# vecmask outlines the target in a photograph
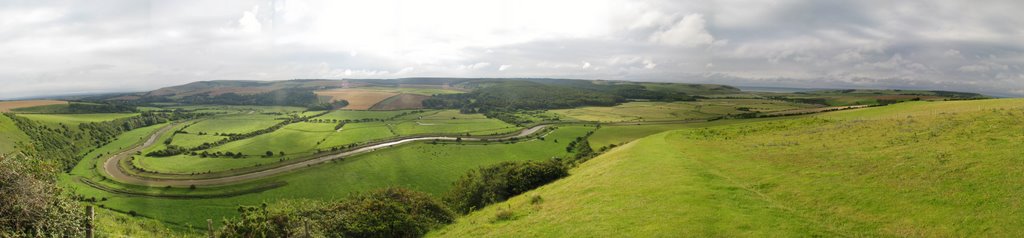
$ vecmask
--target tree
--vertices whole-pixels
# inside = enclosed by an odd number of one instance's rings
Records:
[[[284,201],[272,206],[244,206],[239,208],[240,217],[226,221],[217,236],[222,237],[296,237],[308,234],[314,237],[421,237],[430,230],[453,222],[456,215],[429,194],[400,188],[388,188],[355,195],[347,199],[333,202],[297,201]]]
[[[82,226],[85,217],[78,202],[74,201],[68,193],[55,184],[58,171],[54,164],[21,156],[6,156],[0,155],[0,219],[0,237],[82,237],[84,230]]]
[[[273,156],[274,153],[271,151],[266,151],[265,154],[266,157],[270,157]]]
[[[454,210],[461,213],[465,213],[482,208],[487,205],[506,200],[511,197],[543,185],[568,175],[568,169],[558,160],[551,160],[542,162],[531,161],[527,162],[506,162],[469,172],[454,183],[452,189],[444,195],[443,200]]]
[[[279,155],[281,156],[285,156],[285,152],[283,151],[279,151]]]

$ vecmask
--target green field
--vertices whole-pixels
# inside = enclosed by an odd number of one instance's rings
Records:
[[[763,236],[942,237],[994,237],[1014,236],[1024,231],[1024,220],[1017,219],[1024,210],[1015,197],[1023,193],[1020,156],[1024,151],[1024,99],[951,102],[916,102],[787,119],[732,123],[702,128],[688,128],[652,135],[621,147],[581,165],[569,177],[459,219],[457,223],[432,234],[436,236],[482,237],[566,237],[645,236],[653,234],[684,234],[707,237]],[[504,220],[496,219],[498,212],[503,213]]]
[[[401,135],[432,134],[439,134],[468,133],[474,135],[486,135],[498,133],[506,133],[521,129],[515,126],[496,119],[487,118],[480,114],[462,114],[455,110],[444,110],[442,111],[436,111],[402,117],[401,121],[392,125],[395,131]]]
[[[388,119],[404,113],[412,113],[416,110],[388,111],[377,111],[355,110],[336,110],[322,116],[316,118],[316,119],[337,120],[349,120],[372,119]]]
[[[177,133],[172,138],[172,145],[180,146],[187,148],[191,148],[202,145],[204,143],[210,143],[218,141],[228,137],[222,136],[217,136],[210,134],[204,135],[181,133]]]
[[[267,128],[281,122],[278,118],[283,117],[278,115],[254,114],[231,114],[210,119],[202,120],[188,127],[185,131],[194,134],[202,132],[211,135],[218,133],[245,133]]]
[[[665,121],[682,120],[691,120],[708,119],[733,114],[738,114],[750,112],[773,112],[817,107],[813,105],[774,100],[752,99],[707,99],[694,102],[630,102],[611,107],[584,107],[569,109],[550,110],[562,116],[585,121],[618,122]]]
[[[19,129],[11,119],[6,116],[0,115],[0,154],[10,153],[12,152],[19,151],[15,148],[18,143],[28,142],[30,139],[26,134]]]
[[[203,199],[170,199],[141,197],[108,193],[73,181],[70,176],[61,180],[87,197],[109,198],[98,203],[107,207],[123,211],[136,211],[142,215],[179,225],[205,226],[205,219],[212,218],[219,223],[220,217],[235,216],[238,205],[252,205],[284,199],[308,198],[313,199],[333,199],[345,197],[353,192],[364,191],[391,186],[400,186],[435,194],[446,191],[452,182],[471,169],[504,161],[529,160],[542,160],[557,156],[566,156],[565,148],[572,139],[583,135],[594,127],[573,126],[560,128],[547,136],[547,140],[534,140],[511,144],[469,144],[465,145],[417,143],[408,144],[346,159],[342,161],[315,166],[301,171],[272,177],[251,182],[257,184],[278,181],[286,182],[287,186],[263,192],[227,198]],[[96,161],[91,159],[85,161],[76,168],[72,175],[95,178],[90,166]],[[137,140],[138,132],[132,131],[119,141]],[[110,151],[112,148],[102,147],[99,151]],[[115,145],[126,145],[120,142]]]
[[[386,124],[382,122],[368,122],[366,123],[351,123],[347,124],[337,132],[331,133],[321,141],[317,147],[319,149],[328,150],[332,147],[376,140],[389,138],[395,136]],[[329,129],[333,130],[333,126]]]
[[[95,114],[21,114],[17,115],[36,121],[47,123],[56,124],[60,123],[65,124],[76,125],[82,123],[110,121],[116,119],[129,117],[139,115],[138,113],[97,113]]]

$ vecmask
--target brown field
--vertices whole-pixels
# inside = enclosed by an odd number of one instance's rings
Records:
[[[372,107],[371,110],[391,110],[412,109],[416,109],[423,108],[422,103],[424,99],[430,98],[430,96],[414,94],[400,94],[381,101]]]
[[[333,90],[315,91],[317,95],[330,97],[330,101],[347,100],[350,104],[344,109],[363,110],[367,110],[382,101],[393,96],[398,95],[398,93],[390,92],[375,91],[355,89],[331,89]]]
[[[49,105],[60,104],[65,104],[69,103],[65,101],[51,100],[26,100],[22,101],[0,101],[0,112],[8,112],[12,109],[30,107]]]

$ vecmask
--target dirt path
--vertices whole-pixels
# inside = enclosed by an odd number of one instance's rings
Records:
[[[166,186],[194,186],[225,185],[253,180],[284,173],[341,158],[374,151],[397,145],[418,141],[441,140],[453,141],[459,139],[455,137],[420,137],[404,139],[396,141],[380,143],[350,151],[320,157],[282,166],[254,172],[217,178],[197,179],[157,179],[134,176],[125,173],[119,165],[120,161],[145,148],[152,145],[158,138],[169,130],[173,126],[168,126],[155,133],[144,143],[114,156],[105,161],[103,167],[105,172],[117,181],[124,183],[157,187]],[[517,134],[499,138],[487,138],[491,140],[503,140],[528,136],[549,127],[546,125],[540,125],[522,130]],[[480,141],[482,138],[464,137],[462,141]]]

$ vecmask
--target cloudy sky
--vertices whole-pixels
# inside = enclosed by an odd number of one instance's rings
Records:
[[[908,88],[972,91],[1004,96],[1024,96],[1024,1],[869,1],[785,0],[668,1],[582,0],[301,1],[295,0],[257,1],[191,1],[169,0],[76,1],[0,0],[0,98],[91,92],[138,91],[202,80],[276,80],[302,78],[391,78],[425,76],[481,77],[548,77],[714,83],[755,86],[830,88]]]

